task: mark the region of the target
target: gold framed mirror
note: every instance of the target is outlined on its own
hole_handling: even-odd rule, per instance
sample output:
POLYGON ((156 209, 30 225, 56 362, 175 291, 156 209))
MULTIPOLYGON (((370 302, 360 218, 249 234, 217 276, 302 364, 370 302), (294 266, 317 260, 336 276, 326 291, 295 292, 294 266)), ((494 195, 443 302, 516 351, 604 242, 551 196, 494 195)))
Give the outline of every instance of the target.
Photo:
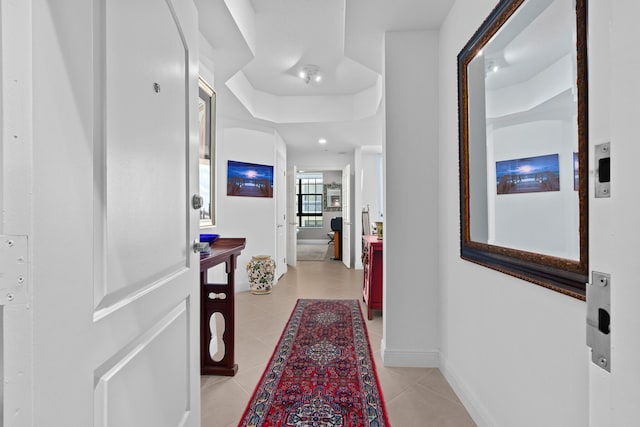
POLYGON ((461 253, 462 258, 580 299, 585 299, 585 285, 588 280, 587 101, 587 43, 586 0, 501 0, 458 56, 461 253))
POLYGON ((341 201, 342 193, 342 185, 333 183, 334 184, 324 184, 323 189, 323 209, 325 212, 334 211, 342 211, 342 199, 341 201))
POLYGON ((203 204, 200 210, 200 227, 207 227, 215 225, 215 123, 216 101, 216 94, 213 89, 204 79, 200 78, 199 83, 198 115, 199 119, 199 193, 203 200, 203 204))

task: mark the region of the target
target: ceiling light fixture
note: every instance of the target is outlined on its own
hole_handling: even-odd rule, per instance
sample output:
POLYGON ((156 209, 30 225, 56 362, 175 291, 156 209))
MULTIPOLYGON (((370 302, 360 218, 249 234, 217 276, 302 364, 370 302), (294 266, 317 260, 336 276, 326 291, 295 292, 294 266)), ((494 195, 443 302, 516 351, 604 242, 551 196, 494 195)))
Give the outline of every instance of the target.
POLYGON ((326 144, 327 142, 328 141, 324 138, 320 138, 318 141, 318 143, 322 144, 326 144))
POLYGON ((311 64, 307 64, 299 71, 298 76, 305 81, 306 84, 308 84, 312 81, 319 83, 322 79, 320 72, 320 68, 316 65, 311 64))
POLYGON ((498 64, 495 60, 488 60, 486 64, 486 70, 485 74, 488 75, 488 74, 497 72, 500 68, 498 64))

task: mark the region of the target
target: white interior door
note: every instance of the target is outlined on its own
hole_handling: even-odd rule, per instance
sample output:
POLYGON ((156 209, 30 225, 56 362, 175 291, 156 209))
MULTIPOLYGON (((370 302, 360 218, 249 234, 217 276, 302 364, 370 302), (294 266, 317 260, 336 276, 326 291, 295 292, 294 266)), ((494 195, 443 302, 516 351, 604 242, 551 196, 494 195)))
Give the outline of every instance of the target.
POLYGON ((296 182, 297 168, 294 164, 293 168, 288 170, 288 186, 287 184, 288 198, 287 204, 288 210, 287 233, 287 264, 295 268, 297 261, 297 257, 296 253, 297 249, 297 211, 296 182))
POLYGON ((32 177, 32 117, 30 113, 33 104, 31 82, 32 69, 31 62, 31 4, 27 0, 19 2, 0 1, 0 61, 2 71, 0 75, 0 182, 0 426, 33 427, 33 309, 31 273, 29 269, 31 259, 32 177))
POLYGON ((191 0, 73 1, 33 2, 33 116, 34 140, 33 232, 34 392, 35 422, 34 426, 167 427, 200 425, 199 380, 199 257, 190 248, 198 233, 198 211, 190 206, 191 195, 198 193, 197 70, 197 12, 191 0))
POLYGON ((277 226, 276 245, 276 277, 280 277, 287 272, 286 255, 286 250, 287 242, 286 238, 287 224, 287 214, 286 210, 287 200, 287 196, 286 161, 284 155, 279 151, 276 160, 276 222, 277 226))
POLYGON ((351 192, 350 188, 351 182, 351 166, 347 165, 343 170, 342 175, 342 214, 343 218, 342 237, 342 259, 344 264, 347 268, 351 268, 351 230, 352 226, 351 213, 351 192))

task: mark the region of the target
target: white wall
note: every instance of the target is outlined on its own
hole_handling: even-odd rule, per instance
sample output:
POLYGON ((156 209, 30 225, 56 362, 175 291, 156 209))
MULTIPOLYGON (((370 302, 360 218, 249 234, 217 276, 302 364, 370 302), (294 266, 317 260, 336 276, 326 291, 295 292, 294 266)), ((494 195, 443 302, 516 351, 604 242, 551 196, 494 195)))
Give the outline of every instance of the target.
POLYGON ((438 154, 439 163, 438 230, 440 261, 439 275, 432 279, 441 284, 440 302, 442 313, 441 370, 452 384, 479 426, 558 427, 582 427, 588 425, 587 391, 588 387, 587 373, 588 353, 585 343, 585 306, 583 302, 460 259, 458 160, 457 55, 496 4, 496 0, 457 0, 440 32, 439 83, 440 140, 438 154))
POLYGON ((438 185, 443 185, 438 176, 438 33, 434 31, 416 31, 412 32, 388 32, 385 37, 385 87, 386 133, 383 151, 385 184, 384 195, 384 247, 383 330, 382 355, 385 366, 437 366, 439 346, 439 283, 437 279, 438 258, 437 207, 438 185))
POLYGON ((359 237, 363 234, 363 224, 361 212, 365 209, 369 208, 369 222, 382 221, 383 217, 382 213, 383 209, 383 188, 384 182, 383 175, 382 152, 382 147, 370 146, 356 149, 355 156, 354 169, 353 198, 354 215, 353 219, 354 229, 353 261, 355 269, 363 269, 362 258, 362 244, 359 237))
POLYGON ((633 0, 589 1, 589 115, 590 157, 593 164, 593 145, 611 141, 611 198, 590 199, 589 213, 590 217, 590 269, 611 274, 611 374, 593 364, 589 364, 590 412, 589 426, 594 427, 606 426, 623 427, 637 424, 640 419, 640 385, 639 340, 640 322, 638 274, 638 245, 640 230, 637 219, 640 215, 640 199, 638 195, 638 185, 634 177, 640 152, 638 137, 640 133, 640 121, 637 116, 637 101, 640 97, 640 50, 636 47, 640 36, 638 21, 640 2, 633 0))
MULTIPOLYGON (((245 267, 252 255, 268 255, 275 259, 276 249, 275 193, 273 198, 264 198, 227 196, 226 188, 227 178, 227 165, 229 160, 275 166, 276 151, 282 149, 283 142, 272 129, 266 128, 262 129, 252 128, 219 117, 217 121, 217 162, 216 166, 217 176, 216 194, 217 202, 217 225, 207 231, 218 233, 222 237, 243 237, 247 239, 246 247, 238 259, 235 279, 236 292, 249 290, 248 278, 245 267)), ((222 266, 218 266, 211 271, 212 280, 216 280, 222 273, 222 266)), ((274 188, 274 193, 287 190, 274 188)))
POLYGON ((360 185, 362 189, 362 207, 369 207, 370 217, 371 222, 379 221, 383 221, 382 208, 382 186, 384 180, 382 173, 382 162, 381 153, 363 152, 361 157, 362 173, 360 176, 356 175, 356 185, 360 185))
POLYGON ((213 55, 214 49, 204 36, 203 37, 201 33, 199 39, 199 68, 198 72, 199 76, 205 80, 211 87, 215 88, 217 87, 214 74, 215 66, 214 62, 210 59, 213 55))
POLYGON ((341 154, 337 154, 334 152, 309 152, 304 150, 289 147, 287 153, 287 163, 289 167, 297 166, 298 171, 303 170, 319 171, 330 170, 338 170, 342 171, 346 165, 353 164, 353 153, 341 154))

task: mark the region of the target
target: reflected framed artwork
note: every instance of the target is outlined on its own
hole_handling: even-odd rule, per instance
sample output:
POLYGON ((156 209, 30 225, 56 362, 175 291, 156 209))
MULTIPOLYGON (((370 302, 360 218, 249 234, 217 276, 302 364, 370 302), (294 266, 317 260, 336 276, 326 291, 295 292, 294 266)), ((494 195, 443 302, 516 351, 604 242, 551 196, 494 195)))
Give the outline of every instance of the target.
POLYGON ((536 157, 506 160, 496 162, 496 180, 497 194, 510 194, 539 192, 560 191, 560 176, 559 169, 558 154, 553 154, 536 157))

